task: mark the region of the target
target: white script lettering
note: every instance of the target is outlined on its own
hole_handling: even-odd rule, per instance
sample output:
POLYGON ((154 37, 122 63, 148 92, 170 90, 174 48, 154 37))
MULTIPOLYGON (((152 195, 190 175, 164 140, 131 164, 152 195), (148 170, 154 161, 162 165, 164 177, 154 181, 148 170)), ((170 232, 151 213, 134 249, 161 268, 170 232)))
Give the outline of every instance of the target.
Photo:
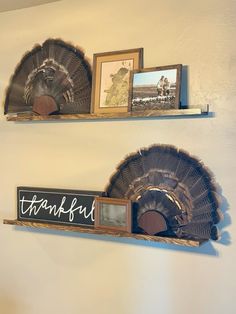
POLYGON ((73 222, 75 217, 75 213, 77 212, 81 215, 86 219, 91 219, 91 221, 94 221, 94 210, 95 206, 93 201, 91 208, 89 209, 85 206, 79 204, 79 197, 74 197, 69 204, 68 209, 65 209, 65 203, 69 202, 66 196, 63 196, 59 206, 55 204, 49 204, 48 200, 43 198, 37 199, 37 195, 34 194, 32 199, 25 199, 24 195, 20 200, 20 211, 23 215, 27 214, 30 216, 36 216, 44 210, 48 212, 52 216, 60 218, 62 214, 68 214, 68 218, 69 222, 73 222))

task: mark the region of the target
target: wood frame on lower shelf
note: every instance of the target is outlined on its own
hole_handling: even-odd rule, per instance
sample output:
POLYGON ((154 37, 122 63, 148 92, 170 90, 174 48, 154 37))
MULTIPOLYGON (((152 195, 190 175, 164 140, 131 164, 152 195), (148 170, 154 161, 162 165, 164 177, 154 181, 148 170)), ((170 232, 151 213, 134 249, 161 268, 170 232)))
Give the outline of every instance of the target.
POLYGON ((74 114, 52 115, 45 116, 39 115, 35 115, 31 113, 27 113, 7 114, 7 121, 17 121, 21 122, 28 121, 44 121, 77 120, 97 120, 120 119, 144 119, 148 118, 169 117, 186 116, 190 116, 209 115, 209 106, 208 104, 205 110, 198 108, 181 109, 157 110, 127 112, 125 113, 112 113, 96 114, 92 113, 82 114, 74 114))
POLYGON ((154 236, 124 232, 119 232, 111 230, 96 229, 93 227, 89 227, 71 226, 55 224, 41 223, 31 221, 27 221, 15 220, 4 219, 3 222, 5 224, 26 227, 37 228, 57 230, 73 232, 84 233, 90 234, 103 235, 115 237, 128 238, 132 238, 138 240, 144 240, 154 242, 159 242, 168 244, 172 244, 190 247, 198 247, 202 244, 208 240, 195 240, 183 239, 163 237, 158 236, 154 236))

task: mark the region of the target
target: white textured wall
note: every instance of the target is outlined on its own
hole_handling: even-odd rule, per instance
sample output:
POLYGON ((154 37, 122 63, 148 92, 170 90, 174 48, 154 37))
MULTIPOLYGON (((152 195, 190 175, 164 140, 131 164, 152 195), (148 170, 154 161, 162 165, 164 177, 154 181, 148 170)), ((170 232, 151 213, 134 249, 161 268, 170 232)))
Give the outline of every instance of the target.
POLYGON ((236 91, 235 0, 164 1, 153 0, 87 1, 66 0, 33 8, 0 14, 0 96, 2 105, 9 79, 23 54, 37 43, 41 43, 49 37, 58 37, 84 48, 87 56, 92 59, 92 53, 138 47, 144 47, 144 65, 148 67, 180 63, 187 65, 187 103, 192 107, 210 103, 214 115, 204 118, 155 119, 131 121, 109 121, 46 123, 20 123, 6 122, 2 107, 0 114, 0 218, 16 218, 16 187, 21 185, 75 189, 103 190, 116 166, 125 155, 145 146, 156 143, 173 144, 188 151, 202 159, 214 174, 222 189, 225 220, 221 225, 223 235, 220 243, 210 242, 199 248, 191 249, 168 245, 142 243, 132 240, 118 240, 59 232, 39 231, 0 225, 1 256, 0 261, 0 312, 8 314, 79 314, 157 314, 207 314, 236 313, 235 294, 236 288, 235 261, 236 257, 235 198, 236 109, 236 91))

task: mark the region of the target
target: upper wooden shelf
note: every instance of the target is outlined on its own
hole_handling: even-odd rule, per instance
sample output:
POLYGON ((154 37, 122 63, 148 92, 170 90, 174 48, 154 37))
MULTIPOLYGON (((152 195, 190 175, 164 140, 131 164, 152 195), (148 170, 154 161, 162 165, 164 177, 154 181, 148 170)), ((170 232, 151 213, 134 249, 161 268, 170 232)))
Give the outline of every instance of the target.
POLYGON ((114 237, 127 238, 132 238, 138 240, 144 240, 152 242, 157 242, 169 244, 173 244, 182 246, 193 247, 198 247, 207 240, 196 240, 182 239, 166 237, 154 236, 124 232, 119 232, 111 230, 96 229, 92 227, 70 226, 57 224, 40 223, 31 221, 12 220, 4 219, 3 222, 5 224, 18 226, 36 228, 58 230, 72 232, 92 234, 110 236, 114 237))
POLYGON ((7 120, 10 121, 47 121, 70 120, 92 120, 123 119, 135 119, 139 118, 142 119, 160 117, 167 117, 186 116, 190 116, 209 115, 209 106, 207 105, 206 109, 197 108, 168 110, 161 110, 141 111, 121 113, 99 114, 90 113, 88 114, 74 114, 52 115, 46 116, 36 115, 29 113, 7 114, 7 120))

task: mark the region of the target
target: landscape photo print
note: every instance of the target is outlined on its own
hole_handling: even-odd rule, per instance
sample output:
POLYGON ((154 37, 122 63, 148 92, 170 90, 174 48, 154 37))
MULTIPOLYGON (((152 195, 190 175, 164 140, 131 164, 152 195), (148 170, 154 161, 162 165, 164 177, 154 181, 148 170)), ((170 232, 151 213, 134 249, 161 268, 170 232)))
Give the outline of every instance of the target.
POLYGON ((143 70, 134 71, 131 73, 130 106, 131 111, 159 110, 174 109, 178 109, 180 105, 180 96, 181 76, 182 64, 178 64, 176 65, 172 65, 160 67, 141 69, 143 70))
POLYGON ((104 197, 95 197, 95 228, 110 229, 118 231, 122 231, 131 232, 131 201, 127 199, 120 199, 104 197))

